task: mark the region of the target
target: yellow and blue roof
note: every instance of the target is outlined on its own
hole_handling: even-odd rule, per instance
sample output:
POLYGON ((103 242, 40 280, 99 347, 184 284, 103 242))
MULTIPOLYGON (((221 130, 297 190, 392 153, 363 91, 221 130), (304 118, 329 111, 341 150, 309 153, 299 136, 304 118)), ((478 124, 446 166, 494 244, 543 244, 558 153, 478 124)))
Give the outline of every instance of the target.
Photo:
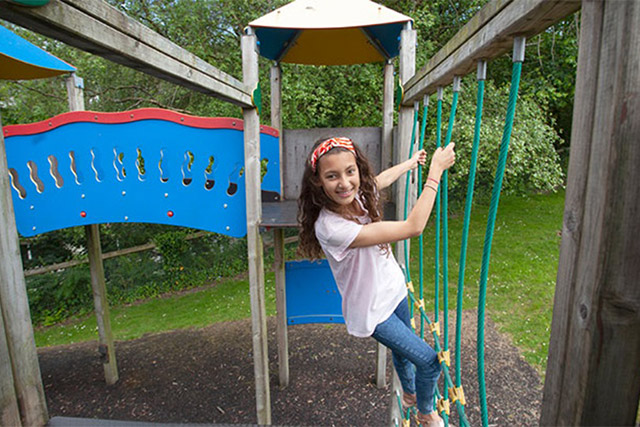
POLYGON ((249 23, 260 43, 260 54, 269 59, 280 62, 314 65, 347 65, 385 61, 399 55, 399 35, 406 23, 413 20, 407 16, 368 0, 297 0, 249 23))
POLYGON ((31 43, 4 27, 0 25, 0 79, 11 80, 24 80, 51 77, 76 71, 75 67, 52 55, 31 43))

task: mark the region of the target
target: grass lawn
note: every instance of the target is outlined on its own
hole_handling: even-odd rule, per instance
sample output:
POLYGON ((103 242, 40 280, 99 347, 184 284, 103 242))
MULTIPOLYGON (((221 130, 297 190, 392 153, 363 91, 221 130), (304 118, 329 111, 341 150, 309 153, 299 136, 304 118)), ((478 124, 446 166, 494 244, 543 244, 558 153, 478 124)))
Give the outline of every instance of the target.
MULTIPOLYGON (((487 300, 487 313, 523 352, 527 361, 543 372, 546 363, 564 202, 564 191, 553 194, 521 196, 502 196, 497 218, 489 274, 487 300)), ((250 317, 249 286, 247 278, 223 280, 213 286, 111 309, 111 320, 115 340, 129 340, 150 333, 181 328, 200 327, 217 322, 234 320, 250 317)), ((473 208, 470 229, 463 308, 473 308, 477 306, 479 276, 488 209, 488 205, 480 205, 473 208)), ((42 347, 97 339, 95 316, 69 320, 65 324, 35 330, 36 344, 42 347)), ((455 308, 461 233, 463 218, 458 214, 451 214, 449 221, 449 308, 455 308)), ((434 278, 433 255, 434 228, 431 220, 424 237, 425 257, 424 275, 425 297, 428 310, 433 308, 433 286, 434 278)), ((275 315, 274 276, 272 272, 265 272, 267 315, 275 315)), ((414 284, 418 284, 418 242, 415 238, 412 243, 411 273, 414 284)))
MULTIPOLYGON (((564 202, 564 191, 555 194, 501 197, 494 233, 487 285, 487 315, 496 322, 500 331, 510 335, 515 345, 521 349, 526 360, 543 372, 546 364, 560 243, 560 235, 564 202)), ((483 244, 487 224, 488 206, 473 206, 468 242, 463 301, 463 308, 477 308, 483 244)), ((455 309, 457 292, 460 248, 463 219, 462 214, 449 217, 449 309, 455 309)), ((434 228, 429 226, 424 238, 424 269, 425 303, 429 311, 433 306, 434 260, 434 228)), ((413 284, 418 283, 418 243, 413 241, 411 255, 411 267, 413 284)), ((444 307, 442 289, 440 293, 440 308, 444 307)))

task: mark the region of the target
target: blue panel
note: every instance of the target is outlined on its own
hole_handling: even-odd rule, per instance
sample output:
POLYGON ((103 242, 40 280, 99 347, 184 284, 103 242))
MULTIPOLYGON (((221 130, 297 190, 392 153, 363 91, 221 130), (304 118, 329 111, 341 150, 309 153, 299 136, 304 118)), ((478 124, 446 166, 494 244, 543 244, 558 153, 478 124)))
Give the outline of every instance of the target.
MULTIPOLYGON (((24 236, 32 236, 44 232, 79 225, 114 222, 137 222, 158 223, 189 227, 239 237, 246 235, 246 212, 243 132, 235 129, 209 129, 193 127, 158 119, 115 124, 82 122, 66 124, 39 134, 10 136, 5 139, 9 169, 13 168, 27 196, 19 197, 16 181, 12 178, 15 214, 19 233, 24 236), (32 179, 29 164, 37 166, 37 176, 42 184, 39 189, 32 179), (139 157, 143 159, 144 167, 138 167, 139 157), (207 171, 212 156, 211 173, 207 171), (51 161, 58 164, 56 173, 51 161)), ((278 154, 278 138, 261 133, 261 147, 269 161, 263 189, 280 193, 278 154)))
MULTIPOLYGON (((280 177, 280 167, 279 138, 271 135, 262 133, 260 140, 260 147, 261 157, 264 162, 266 159, 266 173, 262 180, 261 189, 264 191, 268 191, 280 194, 281 192, 280 177)), ((244 150, 244 145, 241 149, 244 150)))
POLYGON ((295 35, 299 30, 294 29, 272 28, 256 28, 255 32, 260 44, 259 47, 261 57, 262 56, 272 60, 278 60, 278 58, 288 42, 293 39, 295 35))
POLYGON ((327 260, 313 261, 296 261, 286 262, 285 267, 287 323, 292 324, 321 323, 344 323, 342 312, 342 300, 327 260))

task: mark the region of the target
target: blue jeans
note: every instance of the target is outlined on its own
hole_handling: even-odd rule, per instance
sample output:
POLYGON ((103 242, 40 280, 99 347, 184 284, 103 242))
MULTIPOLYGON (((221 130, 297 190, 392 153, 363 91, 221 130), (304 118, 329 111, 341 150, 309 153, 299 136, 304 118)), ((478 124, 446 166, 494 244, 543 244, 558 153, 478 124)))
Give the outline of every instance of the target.
POLYGON ((408 393, 417 395, 417 408, 422 413, 427 414, 433 411, 433 404, 436 384, 441 371, 441 367, 437 357, 437 353, 421 338, 411 329, 410 317, 407 297, 396 308, 394 312, 388 319, 377 325, 372 336, 376 340, 392 350, 393 362, 404 391, 408 393))

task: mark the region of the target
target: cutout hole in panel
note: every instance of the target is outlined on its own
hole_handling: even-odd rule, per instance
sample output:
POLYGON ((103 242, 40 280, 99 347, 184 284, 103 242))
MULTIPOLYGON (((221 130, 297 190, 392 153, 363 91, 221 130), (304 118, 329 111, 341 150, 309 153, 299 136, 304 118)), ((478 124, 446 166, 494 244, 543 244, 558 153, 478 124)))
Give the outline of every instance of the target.
POLYGON ((264 157, 261 161, 260 180, 261 184, 264 180, 264 176, 265 177, 268 171, 268 167, 269 159, 265 158, 264 157))
POLYGON ((182 172, 183 180, 182 178, 183 185, 187 186, 191 184, 192 178, 191 169, 195 159, 194 154, 190 151, 186 151, 184 155, 184 161, 182 167, 182 172))
POLYGON ((169 179, 167 174, 165 177, 165 171, 163 170, 163 166, 164 150, 160 149, 160 159, 158 163, 158 167, 160 172, 160 181, 167 183, 169 179))
MULTIPOLYGON (((238 187, 237 182, 234 182, 235 178, 238 168, 239 165, 236 165, 236 167, 229 177, 229 184, 226 192, 229 196, 233 196, 237 191, 238 187)), ((245 167, 241 167, 238 177, 241 177, 245 167)))
POLYGON ((124 162, 124 153, 122 152, 118 153, 116 148, 115 147, 113 151, 114 153, 114 159, 113 164, 116 171, 116 177, 119 181, 123 181, 126 176, 126 172, 125 170, 123 160, 124 162))
POLYGON ((206 168, 205 169, 205 189, 207 190, 211 190, 215 185, 215 180, 213 176, 213 172, 214 156, 212 155, 210 156, 209 157, 209 162, 206 168))
POLYGON ((143 156, 142 155, 142 150, 139 148, 137 148, 136 169, 137 167, 138 174, 138 178, 141 182, 145 180, 145 172, 146 174, 145 165, 145 161, 143 156))
POLYGON ((74 150, 69 152, 70 162, 70 168, 75 180, 76 184, 80 185, 82 181, 81 177, 78 173, 77 167, 76 165, 75 154, 74 150))
POLYGON ((237 184, 230 181, 227 189, 227 193, 229 196, 233 196, 237 191, 237 187, 238 188, 237 184))
POLYGON ((55 184, 57 188, 62 188, 64 184, 64 181, 58 170, 58 162, 57 158, 53 155, 48 155, 48 159, 50 166, 50 173, 53 178, 54 178, 55 184))
POLYGON ((96 180, 98 182, 102 182, 103 177, 103 173, 100 167, 99 166, 99 161, 96 161, 97 157, 95 148, 92 148, 91 151, 92 158, 91 162, 91 166, 94 171, 96 180))
POLYGON ((26 196, 26 192, 25 188, 21 185, 19 181, 19 177, 17 171, 13 168, 9 168, 9 172, 11 184, 12 188, 14 188, 18 194, 18 196, 23 200, 26 196))
POLYGON ((38 175, 38 170, 37 165, 36 163, 32 161, 28 161, 27 164, 28 167, 30 172, 30 177, 31 181, 35 184, 37 192, 42 193, 44 190, 44 184, 41 180, 38 175))

